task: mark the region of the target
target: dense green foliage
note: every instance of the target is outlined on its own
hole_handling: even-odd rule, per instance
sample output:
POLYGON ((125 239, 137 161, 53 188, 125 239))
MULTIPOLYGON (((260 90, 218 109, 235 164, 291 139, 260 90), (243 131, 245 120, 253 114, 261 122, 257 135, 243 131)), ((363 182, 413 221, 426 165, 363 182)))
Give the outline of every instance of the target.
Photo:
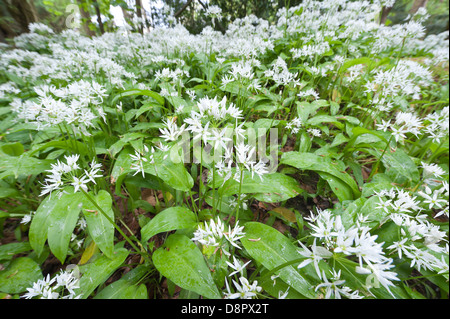
MULTIPOLYGON (((379 25, 380 13, 394 1, 308 1, 277 10, 275 15, 249 16, 259 2, 247 2, 250 9, 227 7, 241 17, 221 25, 227 32, 215 31, 209 23, 196 35, 180 24, 157 27, 141 34, 137 25, 109 32, 105 23, 104 35, 87 37, 72 29, 56 32, 45 24, 31 23, 28 30, 0 49, 0 298, 97 298, 102 299, 219 298, 448 298, 449 135, 448 32, 427 35, 423 24, 430 18, 423 8, 399 24, 379 25)), ((226 10, 209 5, 207 18, 216 28, 226 10)))

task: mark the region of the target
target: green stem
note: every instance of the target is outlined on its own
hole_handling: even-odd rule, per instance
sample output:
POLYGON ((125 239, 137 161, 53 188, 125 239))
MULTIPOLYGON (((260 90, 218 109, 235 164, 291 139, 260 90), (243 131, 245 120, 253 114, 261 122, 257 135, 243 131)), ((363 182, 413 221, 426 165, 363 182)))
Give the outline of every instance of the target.
POLYGON ((148 261, 149 261, 147 254, 137 247, 133 242, 120 228, 103 210, 97 203, 84 189, 80 188, 83 193, 87 198, 100 212, 114 227, 123 237, 133 248, 136 252, 140 254, 148 261))
POLYGON ((375 164, 375 165, 372 169, 370 174, 368 180, 371 180, 376 171, 377 171, 379 164, 387 150, 390 146, 391 140, 392 142, 393 135, 392 135, 389 140, 383 152, 380 157, 375 164))
POLYGON ((241 190, 242 190, 243 174, 244 172, 241 167, 240 174, 240 179, 238 195, 238 202, 237 207, 235 213, 235 221, 236 223, 239 219, 239 215, 241 203, 241 190))

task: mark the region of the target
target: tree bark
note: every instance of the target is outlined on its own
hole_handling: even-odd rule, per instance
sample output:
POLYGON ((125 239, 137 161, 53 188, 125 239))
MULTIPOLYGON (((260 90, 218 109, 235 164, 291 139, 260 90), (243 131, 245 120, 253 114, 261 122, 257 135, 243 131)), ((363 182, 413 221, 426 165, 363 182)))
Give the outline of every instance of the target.
POLYGON ((386 23, 387 19, 388 16, 392 9, 392 7, 383 7, 382 10, 380 21, 380 25, 384 25, 386 23))
MULTIPOLYGON (((135 0, 136 14, 138 17, 138 18, 142 19, 142 4, 141 0, 135 0)), ((140 24, 138 28, 140 33, 143 34, 143 28, 140 24)))
POLYGON ((94 32, 89 28, 89 24, 91 19, 89 12, 86 11, 84 7, 84 1, 82 0, 77 0, 78 4, 79 4, 80 14, 82 18, 83 22, 83 28, 85 32, 88 37, 92 37, 94 34, 94 32))
POLYGON ((29 0, 6 0, 6 6, 8 11, 13 18, 20 26, 23 32, 29 32, 29 23, 34 23, 39 21, 36 9, 33 2, 29 0))
POLYGON ((415 0, 412 7, 410 11, 411 14, 415 14, 418 10, 418 9, 422 7, 426 7, 428 0, 415 0))
POLYGON ((97 23, 98 21, 100 31, 102 35, 104 34, 105 30, 104 31, 104 26, 101 18, 101 14, 98 2, 96 1, 98 0, 92 0, 94 5, 97 17, 97 23))
POLYGON ((176 17, 174 18, 177 18, 183 13, 193 0, 189 0, 182 6, 184 7, 180 8, 181 9, 177 11, 174 16, 176 17))

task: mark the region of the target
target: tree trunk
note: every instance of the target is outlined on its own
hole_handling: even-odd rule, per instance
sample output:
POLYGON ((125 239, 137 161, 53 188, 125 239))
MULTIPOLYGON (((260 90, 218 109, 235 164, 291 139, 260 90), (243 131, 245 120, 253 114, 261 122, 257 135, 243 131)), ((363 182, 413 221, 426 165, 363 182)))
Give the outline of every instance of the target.
POLYGON ((94 5, 97 17, 97 23, 98 21, 100 31, 102 35, 103 35, 105 31, 104 28, 103 23, 101 18, 101 14, 98 2, 96 1, 98 0, 92 0, 94 5))
POLYGON ((82 18, 83 26, 85 32, 88 37, 92 37, 94 34, 94 32, 89 28, 89 24, 91 20, 91 18, 89 14, 90 13, 86 11, 84 6, 85 4, 86 3, 82 0, 77 0, 78 4, 79 4, 80 14, 82 18))
POLYGON ((392 7, 383 7, 382 10, 380 21, 380 25, 384 25, 386 23, 387 19, 388 16, 392 9, 392 7))
POLYGON ((33 2, 29 0, 7 0, 6 3, 7 9, 10 14, 13 18, 20 26, 22 32, 29 32, 29 23, 34 23, 39 21, 36 9, 33 2))
MULTIPOLYGON (((142 19, 142 5, 141 0, 135 0, 136 13, 138 17, 138 18, 142 19)), ((140 33, 143 34, 143 29, 142 25, 139 25, 138 28, 140 33)))
POLYGON ((174 18, 178 18, 185 10, 190 4, 193 0, 188 0, 183 6, 181 9, 176 12, 174 16, 176 17, 174 18))
POLYGON ((415 0, 412 7, 410 11, 411 14, 415 14, 418 10, 418 9, 422 7, 426 7, 428 0, 415 0))
POLYGON ((128 11, 121 6, 121 8, 124 18, 124 19, 128 24, 131 20, 131 17, 128 11))

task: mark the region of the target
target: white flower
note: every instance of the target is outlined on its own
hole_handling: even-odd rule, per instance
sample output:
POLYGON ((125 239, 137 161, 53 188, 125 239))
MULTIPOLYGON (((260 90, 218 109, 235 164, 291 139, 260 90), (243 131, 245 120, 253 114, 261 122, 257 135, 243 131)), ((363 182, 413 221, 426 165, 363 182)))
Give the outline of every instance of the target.
POLYGON ((185 124, 184 124, 180 127, 176 124, 174 119, 167 119, 163 121, 165 125, 165 128, 163 128, 159 129, 162 134, 159 136, 162 138, 166 141, 176 141, 181 134, 185 131, 185 124))
POLYGON ((402 253, 404 253, 408 254, 409 252, 406 245, 405 244, 408 239, 409 238, 404 238, 399 241, 395 242, 390 246, 386 248, 389 249, 393 249, 395 253, 395 251, 397 251, 400 259, 402 258, 402 253))
POLYGON ((446 172, 440 167, 436 164, 432 163, 433 164, 427 164, 429 163, 421 162, 422 166, 421 166, 424 170, 424 176, 433 175, 437 178, 441 178, 446 172))
POLYGON ((211 219, 208 225, 207 221, 202 225, 200 225, 194 233, 193 241, 197 241, 202 244, 206 246, 212 246, 221 247, 223 252, 226 254, 229 254, 225 246, 224 238, 230 244, 239 249, 241 249, 236 242, 246 234, 243 231, 244 227, 238 225, 239 221, 237 221, 234 227, 228 226, 228 231, 225 230, 225 226, 223 222, 218 217, 217 220, 211 219))
POLYGON ((135 154, 134 155, 130 154, 131 159, 132 157, 133 162, 131 165, 130 169, 135 170, 135 172, 133 175, 133 176, 139 173, 142 173, 142 177, 145 177, 145 174, 143 166, 143 162, 147 162, 148 160, 137 150, 135 150, 135 154))
POLYGON ((428 210, 429 208, 430 210, 435 207, 440 208, 444 206, 440 203, 446 203, 449 201, 441 198, 437 198, 441 195, 439 190, 436 190, 432 192, 430 188, 427 185, 425 188, 425 192, 421 191, 418 192, 419 195, 425 199, 423 203, 429 204, 428 210))
POLYGON ((250 285, 248 281, 245 277, 240 277, 239 280, 240 284, 233 280, 232 281, 237 291, 238 292, 232 293, 230 291, 227 280, 225 280, 227 288, 227 293, 225 293, 226 299, 252 299, 252 298, 257 296, 257 293, 261 292, 262 288, 258 286, 257 285, 257 281, 255 281, 250 285))
POLYGON ((321 246, 316 246, 316 240, 315 238, 312 246, 310 251, 304 244, 299 241, 298 241, 301 246, 302 246, 303 250, 301 252, 299 249, 298 253, 307 258, 299 264, 297 268, 302 268, 311 263, 313 263, 317 274, 320 279, 322 279, 322 274, 320 270, 319 263, 323 259, 332 257, 333 254, 325 248, 321 246))
POLYGON ((341 287, 337 287, 344 284, 345 280, 340 280, 341 270, 337 274, 334 269, 332 272, 332 276, 333 276, 331 281, 328 281, 328 280, 324 271, 322 273, 322 279, 324 282, 316 286, 315 291, 319 290, 321 288, 325 288, 325 299, 330 299, 333 295, 335 299, 341 299, 341 295, 343 294, 344 295, 348 294, 348 288, 341 287))
POLYGON ((85 176, 83 176, 80 178, 73 176, 73 181, 71 184, 73 187, 74 185, 74 193, 76 193, 80 188, 87 192, 88 190, 87 185, 85 185, 89 182, 87 181, 85 176))
POLYGON ((231 268, 235 270, 228 275, 230 277, 235 274, 240 272, 241 276, 244 274, 242 273, 245 268, 251 261, 251 260, 244 264, 241 264, 239 260, 234 256, 233 257, 233 263, 226 261, 226 264, 231 268))
POLYGON ((311 128, 306 131, 308 132, 312 135, 316 137, 320 137, 321 135, 321 131, 319 129, 315 129, 311 128))
POLYGON ((394 286, 393 281, 397 281, 401 280, 397 278, 397 273, 389 271, 386 271, 394 267, 392 264, 393 260, 389 259, 382 263, 373 263, 367 262, 368 268, 369 269, 361 267, 356 267, 356 272, 362 274, 372 274, 377 283, 381 284, 391 295, 393 295, 389 288, 390 286, 394 286))

